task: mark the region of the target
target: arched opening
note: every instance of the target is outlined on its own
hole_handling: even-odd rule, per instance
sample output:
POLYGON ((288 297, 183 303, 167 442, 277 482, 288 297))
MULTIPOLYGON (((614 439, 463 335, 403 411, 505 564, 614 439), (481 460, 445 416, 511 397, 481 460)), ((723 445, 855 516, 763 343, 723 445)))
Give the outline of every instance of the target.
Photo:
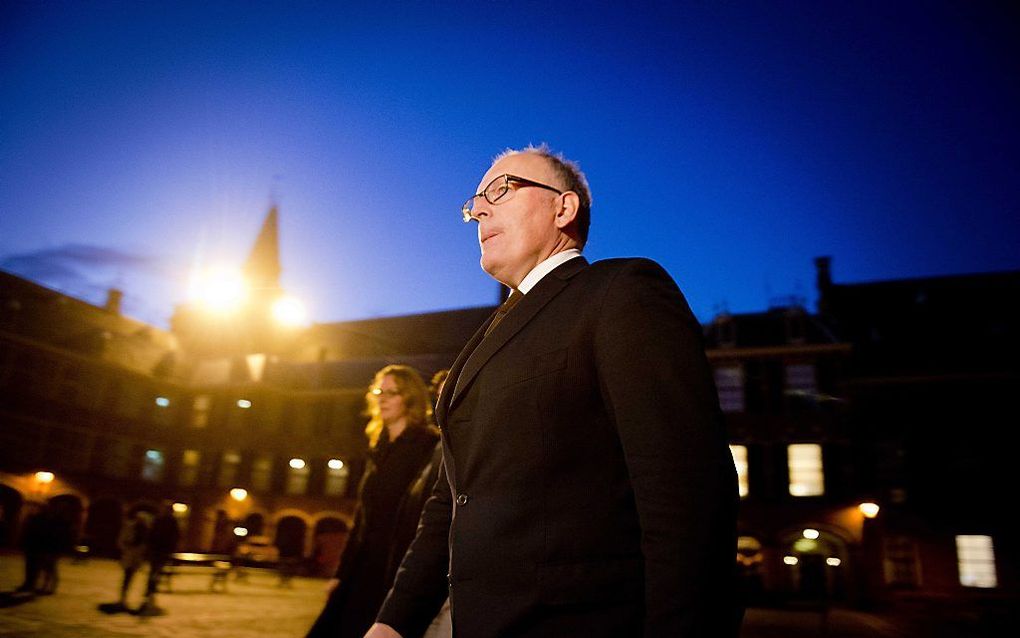
POLYGON ((279 549, 281 559, 293 559, 300 558, 304 555, 305 543, 305 537, 307 526, 304 520, 296 516, 286 516, 277 523, 275 544, 279 549))
POLYGON ((816 528, 806 528, 797 535, 790 535, 785 538, 783 561, 788 570, 790 593, 795 598, 808 601, 827 602, 845 600, 847 591, 846 576, 848 554, 845 541, 832 532, 816 528))
MULTIPOLYGON (((47 503, 52 512, 55 520, 59 521, 64 526, 69 542, 76 542, 80 536, 82 517, 84 509, 81 499, 77 495, 63 494, 52 497, 47 503)), ((68 546, 67 550, 72 549, 68 546)))
POLYGON ((244 520, 243 525, 247 530, 249 537, 254 536, 263 536, 265 528, 264 516, 260 513, 250 513, 244 520))
POLYGON ((111 557, 117 555, 118 551, 117 541, 123 521, 122 506, 118 500, 110 497, 105 497, 93 501, 88 507, 82 543, 88 546, 91 554, 111 557))
POLYGON ((0 547, 7 547, 15 544, 19 518, 23 502, 23 498, 19 492, 8 485, 0 484, 0 547))
POLYGON ((762 604, 765 597, 764 577, 763 573, 764 557, 762 550, 762 545, 757 538, 750 536, 739 536, 737 540, 737 554, 736 559, 743 590, 749 605, 762 604))
POLYGON ((342 518, 331 516, 322 517, 315 525, 313 534, 312 569, 314 575, 327 576, 335 573, 343 547, 348 535, 348 525, 342 518))

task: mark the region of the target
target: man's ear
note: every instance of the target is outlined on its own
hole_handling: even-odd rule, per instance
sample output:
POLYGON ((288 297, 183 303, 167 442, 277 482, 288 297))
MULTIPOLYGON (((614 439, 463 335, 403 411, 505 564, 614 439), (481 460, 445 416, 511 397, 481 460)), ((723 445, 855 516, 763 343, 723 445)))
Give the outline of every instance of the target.
POLYGON ((576 218, 579 205, 579 198, 577 194, 572 191, 567 191, 562 194, 562 202, 556 213, 555 224, 558 229, 562 230, 573 223, 576 218))

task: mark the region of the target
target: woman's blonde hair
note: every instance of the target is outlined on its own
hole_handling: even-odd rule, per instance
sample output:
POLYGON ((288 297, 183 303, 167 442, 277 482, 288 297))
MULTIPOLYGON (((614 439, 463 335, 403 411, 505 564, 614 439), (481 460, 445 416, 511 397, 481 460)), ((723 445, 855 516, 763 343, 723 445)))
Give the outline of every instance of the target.
POLYGON ((428 427, 432 410, 427 387, 421 376, 415 369, 405 365, 394 364, 385 367, 377 372, 366 394, 367 412, 370 418, 365 430, 371 448, 375 448, 379 443, 384 425, 379 409, 378 398, 371 390, 378 388, 386 376, 391 376, 403 400, 406 413, 407 427, 428 427))

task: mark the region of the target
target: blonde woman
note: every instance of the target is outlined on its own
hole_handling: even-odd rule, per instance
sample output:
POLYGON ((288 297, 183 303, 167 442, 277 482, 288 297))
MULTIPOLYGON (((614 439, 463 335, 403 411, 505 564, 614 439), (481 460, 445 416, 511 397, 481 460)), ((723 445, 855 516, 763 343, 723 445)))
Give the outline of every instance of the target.
POLYGON ((394 579, 388 564, 394 554, 402 555, 406 547, 394 547, 398 543, 404 543, 397 531, 402 505, 409 488, 430 461, 439 436, 430 424, 431 406, 425 383, 415 369, 402 365, 390 365, 377 372, 366 396, 370 420, 365 430, 370 446, 369 461, 359 488, 359 501, 354 525, 347 542, 335 577, 329 583, 330 595, 323 611, 309 632, 308 637, 361 638, 371 625, 394 579))

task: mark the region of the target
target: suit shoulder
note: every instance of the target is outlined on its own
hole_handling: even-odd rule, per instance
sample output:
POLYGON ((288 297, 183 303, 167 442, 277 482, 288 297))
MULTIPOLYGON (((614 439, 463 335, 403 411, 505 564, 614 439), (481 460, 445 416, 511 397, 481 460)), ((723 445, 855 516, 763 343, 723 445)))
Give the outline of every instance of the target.
POLYGON ((622 274, 637 273, 646 273, 659 275, 672 281, 672 277, 668 273, 659 263, 651 259, 642 257, 630 257, 628 258, 614 258, 602 260, 592 263, 589 269, 592 275, 612 279, 622 274))

